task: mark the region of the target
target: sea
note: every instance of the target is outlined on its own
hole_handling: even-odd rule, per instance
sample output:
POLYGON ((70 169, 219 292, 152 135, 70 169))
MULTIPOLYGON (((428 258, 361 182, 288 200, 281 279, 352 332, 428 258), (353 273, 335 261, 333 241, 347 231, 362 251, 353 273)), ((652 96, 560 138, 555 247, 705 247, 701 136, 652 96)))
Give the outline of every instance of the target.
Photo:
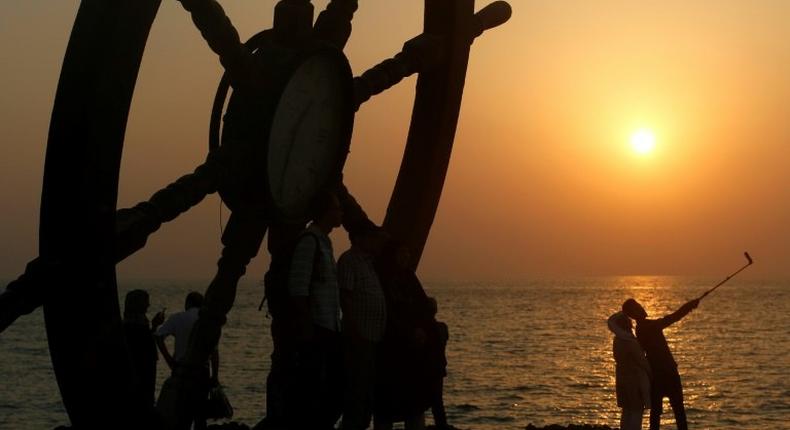
MULTIPOLYGON (((616 407, 612 336, 606 326, 607 317, 618 310, 625 299, 632 297, 643 303, 651 317, 662 317, 717 283, 718 279, 648 276, 527 280, 519 282, 425 282, 426 291, 439 302, 438 318, 449 325, 448 368, 444 396, 449 422, 460 429, 477 430, 523 429, 527 424, 603 424, 618 427, 620 410, 616 407)), ((741 281, 734 279, 706 298, 697 310, 665 331, 682 376, 688 418, 691 429, 790 429, 790 281, 741 281)), ((0 335, 0 429, 50 429, 70 422, 62 405, 49 358, 42 313, 41 309, 19 320, 0 335)), ((255 281, 242 284, 220 342, 221 362, 220 379, 235 410, 234 421, 253 425, 263 417, 266 396, 265 379, 270 366, 271 341, 267 314, 257 310, 263 290, 255 281)), ((132 289, 144 288, 152 295, 149 316, 165 307, 169 314, 183 309, 184 296, 190 291, 204 289, 201 283, 164 281, 120 282, 119 296, 132 289)), ((664 428, 675 428, 671 411, 665 399, 664 428)), ((158 385, 167 377, 166 366, 159 360, 158 385)), ((648 428, 646 411, 643 428, 648 428)))

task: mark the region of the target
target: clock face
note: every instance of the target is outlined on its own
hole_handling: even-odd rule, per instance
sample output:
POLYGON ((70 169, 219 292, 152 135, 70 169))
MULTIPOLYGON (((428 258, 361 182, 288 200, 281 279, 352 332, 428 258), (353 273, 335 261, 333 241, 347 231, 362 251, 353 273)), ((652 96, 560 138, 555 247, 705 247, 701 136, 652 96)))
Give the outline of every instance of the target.
POLYGON ((339 179, 349 147, 354 114, 351 69, 342 53, 334 50, 325 50, 311 56, 298 67, 284 90, 273 119, 269 143, 268 164, 269 185, 273 203, 278 216, 287 221, 299 222, 308 220, 311 205, 317 193, 339 179))

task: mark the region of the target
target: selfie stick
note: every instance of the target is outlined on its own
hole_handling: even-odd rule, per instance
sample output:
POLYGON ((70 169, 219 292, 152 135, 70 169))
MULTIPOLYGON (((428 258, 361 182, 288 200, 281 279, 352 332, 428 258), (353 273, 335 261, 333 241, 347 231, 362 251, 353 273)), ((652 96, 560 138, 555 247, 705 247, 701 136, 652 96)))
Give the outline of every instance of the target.
POLYGON ((725 283, 730 279, 754 263, 748 252, 744 252, 744 255, 747 260, 747 264, 742 267, 727 277, 722 281, 699 297, 697 300, 701 300, 702 299, 712 292, 725 283))

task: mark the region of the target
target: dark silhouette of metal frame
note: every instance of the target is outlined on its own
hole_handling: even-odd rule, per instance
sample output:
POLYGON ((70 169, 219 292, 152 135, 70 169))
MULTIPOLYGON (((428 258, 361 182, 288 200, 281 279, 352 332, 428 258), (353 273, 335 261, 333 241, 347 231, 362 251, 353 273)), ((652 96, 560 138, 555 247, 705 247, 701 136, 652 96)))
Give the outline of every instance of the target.
MULTIPOLYGON (((149 31, 161 0, 82 0, 64 59, 50 124, 42 193, 38 257, 27 265, 25 272, 0 295, 0 332, 20 317, 43 305, 51 357, 63 403, 75 428, 151 428, 154 419, 142 405, 135 404, 130 394, 135 382, 121 327, 115 270, 115 264, 143 247, 149 234, 199 202, 207 194, 217 190, 198 170, 164 189, 145 205, 116 213, 118 176, 128 112, 149 31), (159 195, 161 206, 147 205, 159 195), (124 223, 130 214, 136 222, 124 223)), ((425 0, 424 33, 405 43, 403 51, 353 79, 353 109, 410 75, 419 73, 406 149, 382 227, 412 251, 412 267, 416 269, 434 219, 449 162, 458 119, 470 47, 476 36, 510 18, 510 6, 500 0, 475 13, 473 0, 425 0)), ((313 25, 313 7, 309 0, 281 0, 276 6, 273 28, 251 38, 243 49, 237 33, 214 0, 181 0, 227 71, 234 58, 231 54, 241 49, 253 50, 264 37, 288 47, 313 39, 342 50, 351 33, 351 22, 358 0, 332 0, 313 25)), ((218 341, 220 329, 235 297, 235 284, 259 246, 267 227, 234 222, 233 214, 222 240, 225 246, 214 283, 221 284, 221 295, 207 291, 207 301, 216 307, 201 310, 201 346, 190 345, 195 361, 218 341), (234 224, 242 226, 236 235, 246 248, 237 256, 225 241, 234 224), (223 272, 223 260, 232 261, 230 270, 223 272)), ((219 146, 219 119, 230 84, 226 75, 219 85, 210 132, 210 147, 219 146)), ((348 213, 345 226, 368 220, 352 196, 339 186, 348 213)), ((277 227, 274 222, 270 231, 269 249, 276 248, 277 227)), ((292 226, 281 229, 284 238, 292 236, 292 226)))

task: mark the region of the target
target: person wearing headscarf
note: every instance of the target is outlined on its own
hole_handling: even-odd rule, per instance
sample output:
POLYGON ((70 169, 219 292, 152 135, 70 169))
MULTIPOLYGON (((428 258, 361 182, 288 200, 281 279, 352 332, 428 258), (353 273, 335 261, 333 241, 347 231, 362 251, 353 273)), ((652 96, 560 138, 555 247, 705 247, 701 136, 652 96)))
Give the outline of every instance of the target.
POLYGON ((650 366, 640 345, 632 330, 632 321, 622 312, 617 312, 608 319, 607 324, 610 331, 614 334, 613 345, 613 354, 616 364, 616 388, 617 404, 622 410, 620 424, 620 430, 641 430, 644 410, 651 408, 650 383, 651 372, 650 366))

